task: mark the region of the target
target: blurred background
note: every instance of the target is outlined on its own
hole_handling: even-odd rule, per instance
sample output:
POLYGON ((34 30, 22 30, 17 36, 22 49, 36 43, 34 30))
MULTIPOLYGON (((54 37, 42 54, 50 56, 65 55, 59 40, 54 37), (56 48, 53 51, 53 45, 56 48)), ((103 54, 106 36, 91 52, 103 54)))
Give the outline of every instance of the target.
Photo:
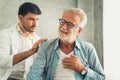
POLYGON ((32 2, 38 5, 42 12, 42 15, 40 15, 39 22, 38 26, 36 30, 37 34, 41 36, 41 37, 45 37, 49 39, 56 38, 57 36, 58 27, 59 23, 58 19, 61 18, 63 10, 70 7, 76 7, 81 8, 86 12, 88 19, 87 24, 84 28, 82 33, 79 36, 80 38, 85 40, 93 44, 97 50, 98 56, 103 67, 107 75, 107 79, 105 80, 120 80, 119 76, 115 75, 118 74, 119 74, 116 68, 120 67, 115 65, 119 63, 118 61, 120 52, 120 50, 118 53, 117 50, 119 50, 117 46, 116 48, 116 44, 119 44, 120 39, 117 37, 119 36, 118 33, 120 34, 120 32, 118 28, 118 26, 114 26, 114 20, 116 24, 116 21, 115 16, 118 17, 116 14, 120 15, 119 11, 117 14, 118 9, 115 8, 119 8, 114 6, 118 6, 120 7, 119 5, 115 5, 119 3, 118 0, 104 0, 104 3, 103 0, 11 0, 13 1, 7 0, 0 0, 0 30, 4 28, 10 27, 18 23, 18 10, 19 6, 25 2, 32 2), (117 67, 112 67, 112 66, 116 66, 117 67), (117 33, 117 34, 114 33, 118 32, 117 33))
POLYGON ((103 40, 104 44, 103 42, 104 50, 103 49, 104 56, 104 68, 107 78, 106 80, 120 80, 120 0, 104 0, 104 2, 103 7, 104 5, 103 12, 103 40))

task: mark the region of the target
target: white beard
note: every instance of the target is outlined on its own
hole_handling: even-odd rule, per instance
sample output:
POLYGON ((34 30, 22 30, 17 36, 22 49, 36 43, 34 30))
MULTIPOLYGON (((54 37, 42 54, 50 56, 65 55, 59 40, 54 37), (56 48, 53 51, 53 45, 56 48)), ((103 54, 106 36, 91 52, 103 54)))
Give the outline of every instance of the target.
POLYGON ((64 42, 70 42, 70 43, 74 41, 75 41, 76 37, 76 35, 74 34, 69 35, 67 34, 61 33, 59 30, 58 35, 58 37, 64 42))

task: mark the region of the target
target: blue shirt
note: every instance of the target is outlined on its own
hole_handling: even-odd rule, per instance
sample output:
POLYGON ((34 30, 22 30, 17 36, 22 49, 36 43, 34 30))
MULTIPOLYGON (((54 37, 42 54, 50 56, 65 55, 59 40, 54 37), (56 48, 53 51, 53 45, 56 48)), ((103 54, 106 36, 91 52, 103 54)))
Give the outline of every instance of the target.
MULTIPOLYGON (((44 75, 46 79, 44 80, 53 80, 53 76, 56 68, 56 66, 59 60, 59 39, 55 39, 53 40, 49 40, 43 43, 39 48, 38 53, 31 68, 27 78, 27 80, 42 80, 42 76, 44 75)), ((97 56, 96 51, 92 44, 89 43, 84 41, 77 38, 75 42, 74 51, 74 55, 78 56, 79 58, 86 67, 88 67, 88 71, 85 77, 82 76, 80 72, 75 71, 75 79, 78 80, 103 80, 105 79, 105 75, 101 65, 97 56)))

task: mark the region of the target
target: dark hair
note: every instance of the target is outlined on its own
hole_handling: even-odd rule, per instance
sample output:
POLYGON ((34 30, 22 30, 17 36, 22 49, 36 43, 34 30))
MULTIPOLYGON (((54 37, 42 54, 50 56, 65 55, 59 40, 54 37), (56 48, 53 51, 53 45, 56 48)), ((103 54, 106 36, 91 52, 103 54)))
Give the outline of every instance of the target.
POLYGON ((25 16, 28 12, 38 14, 38 15, 41 14, 41 11, 37 5, 33 3, 27 2, 25 3, 23 3, 19 8, 18 15, 21 15, 25 16))

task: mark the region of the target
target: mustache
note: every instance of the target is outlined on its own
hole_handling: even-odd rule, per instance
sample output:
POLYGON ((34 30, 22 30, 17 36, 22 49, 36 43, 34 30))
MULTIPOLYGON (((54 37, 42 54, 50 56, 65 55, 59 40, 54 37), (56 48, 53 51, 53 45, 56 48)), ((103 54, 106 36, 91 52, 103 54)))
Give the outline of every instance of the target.
POLYGON ((29 26, 32 27, 37 27, 33 25, 34 26, 29 26))
POLYGON ((66 30, 61 29, 58 31, 68 34, 68 31, 66 30))

